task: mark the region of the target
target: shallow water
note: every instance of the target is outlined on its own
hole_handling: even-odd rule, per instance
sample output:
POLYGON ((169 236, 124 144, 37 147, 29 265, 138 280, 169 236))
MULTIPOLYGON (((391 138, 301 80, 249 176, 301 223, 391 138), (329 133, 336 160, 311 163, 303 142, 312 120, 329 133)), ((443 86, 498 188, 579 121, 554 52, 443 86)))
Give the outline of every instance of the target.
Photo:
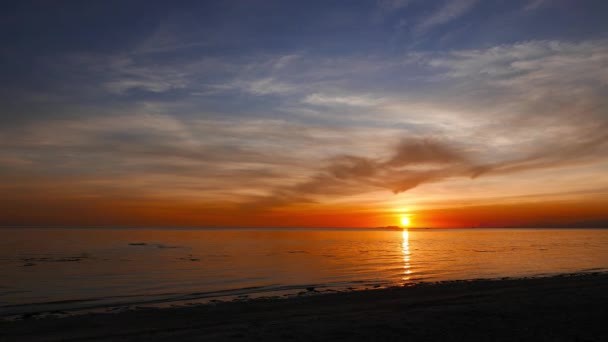
POLYGON ((241 298, 268 295, 291 295, 313 287, 318 291, 372 288, 427 281, 550 275, 561 273, 608 271, 608 229, 474 229, 387 231, 373 230, 220 230, 121 229, 0 229, 0 314, 4 316, 36 311, 69 310, 88 310, 101 307, 139 305, 161 305, 205 301, 216 298, 241 298))

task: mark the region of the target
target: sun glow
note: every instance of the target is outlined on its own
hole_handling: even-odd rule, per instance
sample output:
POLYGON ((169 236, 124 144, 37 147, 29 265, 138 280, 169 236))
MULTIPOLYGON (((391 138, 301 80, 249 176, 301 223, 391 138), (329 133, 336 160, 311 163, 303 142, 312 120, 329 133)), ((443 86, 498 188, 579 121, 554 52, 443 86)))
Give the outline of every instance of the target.
POLYGON ((406 216, 402 216, 400 220, 402 228, 403 227, 408 227, 410 224, 410 218, 406 216))

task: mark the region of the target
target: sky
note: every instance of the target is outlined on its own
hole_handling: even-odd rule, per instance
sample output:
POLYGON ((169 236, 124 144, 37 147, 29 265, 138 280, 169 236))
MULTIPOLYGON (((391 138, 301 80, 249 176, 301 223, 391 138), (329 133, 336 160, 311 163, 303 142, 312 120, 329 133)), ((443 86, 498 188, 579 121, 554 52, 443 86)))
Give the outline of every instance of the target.
POLYGON ((0 20, 0 226, 351 227, 397 226, 404 215, 417 227, 516 227, 608 226, 608 19, 608 2, 587 0, 537 0, 217 1, 2 1, 0 20))

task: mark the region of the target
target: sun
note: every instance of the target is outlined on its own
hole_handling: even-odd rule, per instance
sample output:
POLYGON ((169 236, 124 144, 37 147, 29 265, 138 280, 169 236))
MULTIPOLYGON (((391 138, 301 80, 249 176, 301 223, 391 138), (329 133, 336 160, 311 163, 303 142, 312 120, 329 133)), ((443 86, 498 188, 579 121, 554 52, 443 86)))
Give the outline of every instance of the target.
POLYGON ((406 216, 402 216, 400 220, 402 228, 403 227, 408 227, 410 224, 410 218, 406 216))

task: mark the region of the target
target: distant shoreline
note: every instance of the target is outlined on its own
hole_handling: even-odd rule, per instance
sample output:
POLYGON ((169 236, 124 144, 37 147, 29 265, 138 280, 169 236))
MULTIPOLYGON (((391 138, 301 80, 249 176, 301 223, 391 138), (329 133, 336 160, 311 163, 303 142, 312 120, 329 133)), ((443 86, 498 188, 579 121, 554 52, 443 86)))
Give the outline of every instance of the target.
POLYGON ((4 341, 50 341, 67 339, 126 340, 134 339, 151 340, 164 340, 178 338, 183 341, 196 340, 237 340, 260 339, 274 341, 290 339, 313 340, 388 340, 408 337, 429 340, 561 340, 565 341, 586 340, 608 340, 608 327, 605 323, 606 311, 605 305, 608 301, 608 273, 568 274, 548 277, 493 280, 450 281, 376 290, 347 292, 281 299, 260 299, 241 302, 226 302, 217 304, 163 309, 143 309, 111 314, 91 314, 55 319, 30 319, 0 323, 0 339, 4 341))

